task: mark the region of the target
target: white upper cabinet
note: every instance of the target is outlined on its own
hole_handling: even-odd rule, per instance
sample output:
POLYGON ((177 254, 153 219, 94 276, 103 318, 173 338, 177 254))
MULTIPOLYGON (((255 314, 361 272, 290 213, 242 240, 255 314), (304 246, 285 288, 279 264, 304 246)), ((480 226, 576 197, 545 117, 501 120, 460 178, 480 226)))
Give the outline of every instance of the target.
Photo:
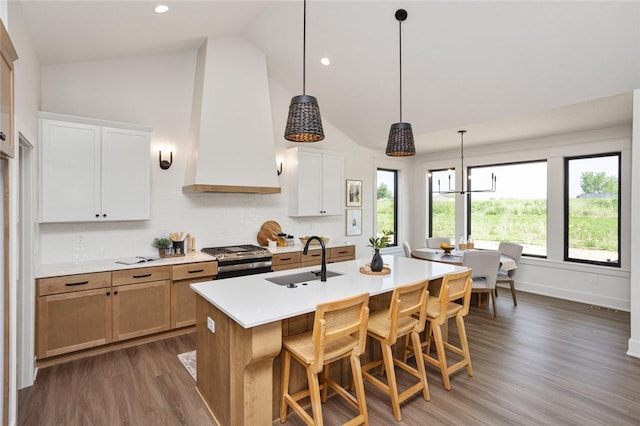
POLYGON ((339 215, 343 214, 344 159, 341 154, 306 148, 296 147, 287 150, 287 161, 286 166, 289 178, 289 216, 306 216, 339 215))
POLYGON ((141 126, 129 125, 119 128, 120 123, 114 123, 68 116, 60 116, 66 120, 51 119, 58 115, 42 113, 40 121, 40 222, 71 222, 137 220, 150 219, 150 160, 149 129, 141 126))

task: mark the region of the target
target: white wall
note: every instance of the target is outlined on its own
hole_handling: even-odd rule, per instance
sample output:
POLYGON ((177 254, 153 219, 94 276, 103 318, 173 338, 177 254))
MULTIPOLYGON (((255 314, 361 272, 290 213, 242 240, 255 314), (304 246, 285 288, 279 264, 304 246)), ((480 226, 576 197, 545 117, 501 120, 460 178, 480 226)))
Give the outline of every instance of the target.
MULTIPOLYGON (((523 257, 516 279, 518 289, 531 292, 623 310, 630 311, 630 291, 629 286, 631 263, 630 253, 631 241, 630 237, 631 217, 631 129, 627 126, 556 136, 501 145, 465 148, 465 166, 472 166, 547 159, 548 210, 547 239, 548 254, 546 259, 523 257), (622 151, 621 194, 621 268, 615 268, 563 262, 563 156, 595 154, 614 151, 622 151)), ((426 209, 416 208, 416 219, 412 241, 422 243, 428 232, 427 175, 429 170, 448 168, 452 166, 460 167, 459 150, 424 155, 416 158, 414 198, 426 209)), ((456 228, 462 230, 464 209, 457 209, 456 228)), ((463 176, 458 169, 456 176, 463 176)))
MULTIPOLYGON (((35 303, 32 259, 30 255, 23 256, 21 265, 19 261, 19 249, 26 248, 22 253, 32 254, 32 240, 23 241, 18 239, 18 225, 33 231, 34 227, 33 218, 27 207, 26 212, 19 209, 19 188, 21 173, 20 167, 23 161, 19 147, 19 135, 36 145, 37 126, 36 113, 40 103, 40 66, 29 34, 25 26, 19 2, 8 2, 8 12, 11 22, 9 33, 19 58, 14 64, 14 107, 16 156, 10 163, 11 194, 10 198, 11 280, 10 322, 11 326, 10 355, 9 424, 15 424, 17 412, 17 389, 32 383, 35 374, 34 357, 34 340, 33 335, 35 316, 33 307, 35 303)), ((35 166, 26 172, 35 173, 35 166)), ((30 182, 35 181, 35 175, 30 177, 30 182)))
POLYGON ((633 219, 631 226, 631 264, 635 266, 631 271, 630 284, 631 314, 631 334, 628 344, 628 355, 640 358, 640 270, 637 265, 640 265, 640 149, 637 149, 640 144, 640 88, 634 91, 633 123, 633 143, 632 160, 633 169, 632 178, 632 205, 631 210, 633 219))
MULTIPOLYGON (((41 244, 40 258, 42 263, 72 262, 75 255, 81 260, 127 256, 154 253, 150 241, 162 232, 183 231, 195 234, 198 247, 245 243, 256 243, 256 235, 264 221, 278 220, 284 231, 295 235, 322 234, 337 240, 346 240, 344 216, 309 218, 291 218, 287 216, 287 184, 284 173, 280 176, 281 194, 258 195, 252 194, 182 194, 181 189, 185 172, 185 150, 189 128, 196 55, 196 51, 166 55, 42 67, 42 110, 46 111, 148 125, 152 127, 151 220, 142 222, 126 222, 90 224, 40 224, 41 244), (174 146, 174 162, 172 167, 165 171, 156 166, 157 146, 174 146), (84 244, 74 244, 74 236, 81 235, 84 244)), ((364 210, 363 236, 348 239, 358 244, 358 256, 372 228, 372 152, 357 145, 325 120, 325 141, 312 145, 317 148, 345 153, 345 178, 363 180, 364 210)), ((285 149, 294 145, 283 140, 284 127, 291 95, 271 81, 270 86, 277 159, 284 161, 285 149)), ((212 167, 225 158, 212 158, 208 160, 212 167)))

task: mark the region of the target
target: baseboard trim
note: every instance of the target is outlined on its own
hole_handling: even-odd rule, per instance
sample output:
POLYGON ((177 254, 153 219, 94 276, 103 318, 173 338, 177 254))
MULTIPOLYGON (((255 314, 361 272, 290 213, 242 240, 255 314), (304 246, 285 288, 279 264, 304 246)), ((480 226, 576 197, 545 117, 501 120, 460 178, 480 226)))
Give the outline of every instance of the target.
POLYGON ((640 358, 640 340, 630 338, 628 344, 628 351, 625 353, 629 356, 637 358, 640 358))

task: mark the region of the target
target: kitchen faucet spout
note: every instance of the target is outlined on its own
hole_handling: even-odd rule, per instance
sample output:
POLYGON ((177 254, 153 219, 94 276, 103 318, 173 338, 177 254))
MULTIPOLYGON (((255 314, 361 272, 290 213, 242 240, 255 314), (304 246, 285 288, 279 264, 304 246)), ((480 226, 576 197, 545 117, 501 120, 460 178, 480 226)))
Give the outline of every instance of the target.
POLYGON ((316 240, 320 243, 322 252, 321 265, 320 277, 321 277, 320 281, 325 283, 327 279, 326 262, 326 249, 324 241, 319 237, 314 235, 308 238, 303 250, 303 254, 307 256, 309 244, 312 240, 316 240))

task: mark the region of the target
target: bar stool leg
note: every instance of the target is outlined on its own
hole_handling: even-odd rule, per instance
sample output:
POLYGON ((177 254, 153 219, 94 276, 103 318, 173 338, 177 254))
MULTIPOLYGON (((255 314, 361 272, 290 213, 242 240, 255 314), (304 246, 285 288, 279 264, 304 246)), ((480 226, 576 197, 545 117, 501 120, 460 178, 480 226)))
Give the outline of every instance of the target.
POLYGON ((464 357, 467 363, 466 368, 468 376, 473 376, 473 370, 470 356, 470 352, 468 343, 467 339, 466 330, 463 317, 459 316, 456 316, 456 323, 462 349, 464 353, 464 357))
POLYGON ((400 404, 394 366, 393 356, 391 346, 383 344, 382 351, 386 375, 387 377, 387 384, 389 388, 389 392, 391 399, 391 403, 395 420, 400 422, 401 418, 400 404))
POLYGON ((353 382, 355 389, 356 396, 358 404, 359 411, 363 417, 363 425, 368 426, 369 425, 368 414, 366 402, 362 371, 361 366, 360 359, 358 356, 352 355, 350 358, 352 372, 353 382))
POLYGON ((417 368, 420 376, 420 380, 423 386, 423 396, 426 401, 430 401, 430 394, 426 375, 426 371, 425 362, 421 355, 421 346, 419 334, 414 332, 411 335, 412 342, 417 368))
POLYGON ((288 408, 287 404, 285 400, 285 395, 288 395, 289 391, 290 370, 290 366, 291 356, 289 352, 285 350, 284 352, 282 369, 281 374, 281 389, 282 387, 280 406, 280 422, 285 423, 286 421, 288 408))

